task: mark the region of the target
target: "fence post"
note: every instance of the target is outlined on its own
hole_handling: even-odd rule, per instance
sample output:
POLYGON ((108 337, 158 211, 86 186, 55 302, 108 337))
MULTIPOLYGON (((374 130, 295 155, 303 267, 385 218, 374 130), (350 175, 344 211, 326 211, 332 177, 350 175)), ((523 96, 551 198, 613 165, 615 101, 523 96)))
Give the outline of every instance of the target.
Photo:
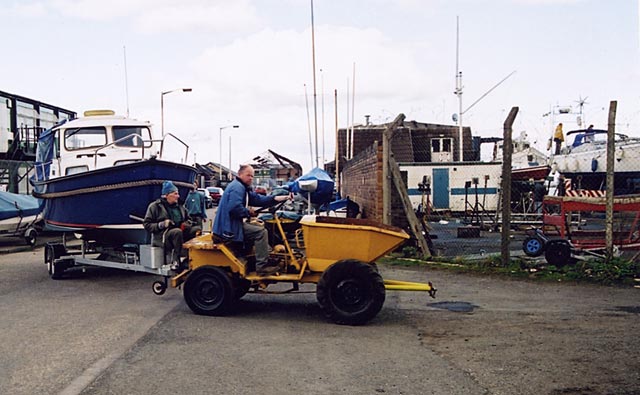
POLYGON ((400 113, 392 123, 387 125, 383 131, 382 142, 382 159, 383 205, 383 223, 389 225, 392 223, 391 212, 391 188, 393 187, 392 176, 389 167, 389 160, 391 148, 391 142, 392 136, 396 129, 405 120, 405 115, 400 113))
POLYGON ((501 259, 503 265, 507 265, 510 261, 510 252, 509 248, 510 238, 511 206, 511 180, 512 152, 513 148, 512 141, 512 126, 520 107, 513 107, 504 123, 503 130, 503 153, 502 176, 501 186, 502 198, 502 216, 501 239, 501 259))
POLYGON ((614 186, 615 142, 615 122, 617 107, 617 101, 611 101, 610 104, 608 120, 607 147, 606 189, 606 208, 605 231, 606 262, 609 263, 613 256, 613 212, 614 192, 615 184, 614 186))

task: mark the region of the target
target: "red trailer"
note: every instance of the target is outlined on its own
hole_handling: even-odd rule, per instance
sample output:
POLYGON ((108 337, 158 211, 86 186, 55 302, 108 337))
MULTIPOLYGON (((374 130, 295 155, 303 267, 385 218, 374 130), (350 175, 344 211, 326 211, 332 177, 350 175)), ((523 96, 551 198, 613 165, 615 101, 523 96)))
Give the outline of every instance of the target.
MULTIPOLYGON (((523 251, 530 256, 538 256, 544 253, 547 262, 556 266, 563 266, 579 256, 586 254, 604 258, 605 242, 605 223, 604 214, 606 210, 606 197, 564 197, 546 196, 543 202, 543 227, 531 229, 523 243, 523 251), (577 226, 569 226, 576 213, 583 219, 586 215, 589 219, 585 221, 579 221, 577 226)), ((628 195, 621 197, 615 197, 613 209, 613 240, 614 248, 621 250, 640 250, 640 195, 628 195)))

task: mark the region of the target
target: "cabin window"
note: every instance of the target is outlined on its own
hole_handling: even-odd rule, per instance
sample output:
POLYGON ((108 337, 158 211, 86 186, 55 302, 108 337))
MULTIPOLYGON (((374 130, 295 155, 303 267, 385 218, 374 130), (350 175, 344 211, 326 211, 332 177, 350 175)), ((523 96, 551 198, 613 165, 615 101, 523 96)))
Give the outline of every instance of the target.
POLYGON ((127 126, 113 126, 113 137, 116 146, 125 147, 142 147, 143 145, 147 148, 151 146, 151 138, 149 129, 147 127, 127 126), (148 140, 145 142, 142 140, 148 140), (134 136, 139 136, 140 138, 134 136))
POLYGON ((132 160, 120 160, 115 162, 114 165, 114 166, 118 166, 133 163, 140 161, 136 159, 132 160))
POLYGON ((83 165, 79 166, 75 166, 66 168, 65 173, 65 175, 79 174, 80 173, 86 172, 89 170, 88 167, 89 166, 83 165))
POLYGON ((76 150, 89 148, 100 147, 106 144, 106 131, 104 127, 88 127, 84 128, 78 128, 66 129, 64 137, 65 148, 68 150, 76 150))

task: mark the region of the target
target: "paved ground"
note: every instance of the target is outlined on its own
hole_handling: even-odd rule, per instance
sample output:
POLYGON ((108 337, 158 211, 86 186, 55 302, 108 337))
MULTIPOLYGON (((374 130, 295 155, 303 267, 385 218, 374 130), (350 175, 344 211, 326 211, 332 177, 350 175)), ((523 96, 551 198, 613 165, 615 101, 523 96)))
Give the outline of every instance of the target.
POLYGON ((370 324, 361 327, 337 326, 323 319, 313 293, 290 295, 247 295, 230 317, 205 317, 193 315, 183 301, 180 291, 171 289, 161 298, 151 294, 151 276, 93 268, 59 281, 49 280, 42 259, 42 248, 0 256, 0 365, 0 394, 232 393, 295 394, 357 393, 424 394, 640 394, 640 291, 636 289, 507 280, 420 269, 380 268, 384 277, 433 282, 440 289, 435 301, 423 294, 388 292, 384 309, 370 324))

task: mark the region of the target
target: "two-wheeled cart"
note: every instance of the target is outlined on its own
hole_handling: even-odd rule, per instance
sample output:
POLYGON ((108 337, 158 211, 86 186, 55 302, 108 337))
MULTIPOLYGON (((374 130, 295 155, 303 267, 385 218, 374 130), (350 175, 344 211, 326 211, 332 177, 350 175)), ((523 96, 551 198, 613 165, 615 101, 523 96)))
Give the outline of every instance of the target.
MULTIPOLYGON (((548 263, 557 266, 562 266, 587 256, 604 258, 605 246, 605 220, 603 214, 606 210, 606 200, 602 197, 564 197, 546 196, 543 202, 543 227, 529 229, 527 238, 523 242, 523 249, 526 254, 533 257, 544 254, 548 263), (578 226, 571 226, 572 220, 578 212, 584 221, 578 221, 578 226), (588 221, 583 218, 588 217, 588 221)), ((615 197, 613 207, 614 214, 613 223, 613 242, 615 250, 640 250, 640 195, 629 195, 622 197, 615 197)))

